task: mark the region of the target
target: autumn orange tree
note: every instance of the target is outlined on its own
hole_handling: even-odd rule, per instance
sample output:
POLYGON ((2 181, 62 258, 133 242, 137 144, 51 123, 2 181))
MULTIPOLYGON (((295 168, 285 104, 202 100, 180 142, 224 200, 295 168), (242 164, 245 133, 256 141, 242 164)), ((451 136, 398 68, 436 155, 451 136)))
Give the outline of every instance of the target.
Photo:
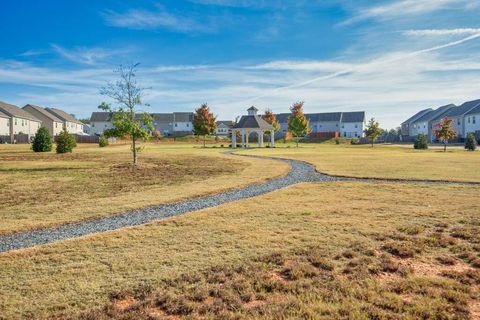
POLYGON ((302 100, 301 102, 297 102, 293 104, 290 108, 291 114, 288 119, 288 129, 292 134, 295 138, 296 144, 297 149, 298 147, 298 143, 300 138, 305 136, 311 132, 308 119, 306 117, 303 112, 303 107, 304 103, 302 100))
POLYGON ((444 152, 446 152, 447 144, 449 140, 455 138, 456 136, 456 132, 453 127, 453 123, 452 125, 453 120, 447 117, 445 117, 437 124, 434 130, 434 134, 437 139, 443 141, 444 145, 444 152))
MULTIPOLYGON (((277 119, 275 114, 269 109, 267 109, 262 117, 266 122, 273 126, 274 130, 274 133, 279 131, 280 127, 280 125, 277 119)), ((268 141, 270 141, 270 132, 265 133, 268 137, 268 141)))
POLYGON ((194 134, 199 136, 203 136, 203 146, 206 147, 206 135, 213 133, 216 129, 216 117, 211 113, 207 103, 205 103, 195 110, 192 121, 193 128, 194 134))

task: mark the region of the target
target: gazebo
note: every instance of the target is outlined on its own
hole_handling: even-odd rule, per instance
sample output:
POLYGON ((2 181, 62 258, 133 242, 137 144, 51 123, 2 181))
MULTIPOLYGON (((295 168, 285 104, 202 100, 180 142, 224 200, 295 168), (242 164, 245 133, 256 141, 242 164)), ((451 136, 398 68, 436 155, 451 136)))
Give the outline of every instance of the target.
POLYGON ((243 148, 248 147, 249 141, 249 135, 253 132, 257 133, 258 141, 258 147, 264 147, 264 132, 270 132, 271 144, 272 148, 275 146, 274 131, 274 127, 270 124, 265 121, 260 115, 257 115, 258 109, 253 106, 247 109, 249 115, 242 116, 238 123, 233 126, 232 131, 232 148, 237 148, 237 142, 236 140, 237 132, 241 132, 241 143, 243 148))

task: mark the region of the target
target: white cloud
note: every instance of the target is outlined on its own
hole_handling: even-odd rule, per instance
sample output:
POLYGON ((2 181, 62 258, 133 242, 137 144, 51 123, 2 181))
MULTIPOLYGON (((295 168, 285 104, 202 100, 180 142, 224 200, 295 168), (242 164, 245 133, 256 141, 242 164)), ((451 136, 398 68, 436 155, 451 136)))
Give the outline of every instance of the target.
POLYGON ((202 21, 198 21, 183 15, 178 15, 168 12, 160 7, 152 11, 141 9, 131 9, 123 13, 112 11, 107 11, 103 13, 104 20, 110 26, 134 29, 145 29, 150 30, 163 28, 180 32, 189 32, 193 31, 198 32, 212 32, 214 29, 211 24, 207 23, 208 19, 202 21))
POLYGON ((122 49, 122 50, 102 48, 95 48, 77 47, 73 49, 67 49, 56 44, 52 44, 51 46, 53 50, 63 58, 76 63, 81 64, 93 65, 110 57, 128 52, 130 50, 122 49))
POLYGON ((480 28, 458 28, 454 29, 430 29, 412 30, 408 30, 403 32, 404 35, 409 36, 440 36, 463 35, 469 35, 480 34, 480 28))

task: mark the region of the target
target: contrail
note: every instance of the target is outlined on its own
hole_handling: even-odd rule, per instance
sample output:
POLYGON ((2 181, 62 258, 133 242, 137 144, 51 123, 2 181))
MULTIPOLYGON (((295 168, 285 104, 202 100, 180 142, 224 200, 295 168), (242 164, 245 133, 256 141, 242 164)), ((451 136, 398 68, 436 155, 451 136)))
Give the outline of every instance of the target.
MULTIPOLYGON (((473 40, 480 37, 480 32, 461 39, 444 44, 425 49, 414 51, 395 58, 379 61, 372 60, 372 62, 364 64, 363 66, 381 65, 383 64, 401 61, 406 59, 426 53, 436 51, 461 44, 465 42, 473 40)), ((263 94, 247 100, 240 102, 241 104, 246 103, 250 103, 255 101, 261 98, 268 96, 281 90, 284 90, 301 87, 313 83, 338 77, 347 74, 360 71, 362 70, 362 65, 355 68, 347 69, 326 75, 314 78, 298 83, 273 89, 263 94)))

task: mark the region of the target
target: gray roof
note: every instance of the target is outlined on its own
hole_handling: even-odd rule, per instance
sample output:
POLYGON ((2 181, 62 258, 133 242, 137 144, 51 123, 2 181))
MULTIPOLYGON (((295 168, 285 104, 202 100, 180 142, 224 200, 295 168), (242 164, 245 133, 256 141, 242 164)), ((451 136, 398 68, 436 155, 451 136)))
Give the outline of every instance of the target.
POLYGON ((26 104, 22 109, 24 109, 27 113, 28 111, 27 107, 29 107, 40 113, 53 121, 60 122, 62 122, 62 120, 57 117, 53 114, 47 111, 43 108, 42 107, 30 104, 26 104))
POLYGON ((251 106, 248 110, 247 108, 247 111, 253 110, 258 111, 258 110, 255 106, 251 106))
POLYGON ((217 126, 223 125, 227 127, 231 127, 230 128, 234 126, 235 123, 232 121, 216 121, 217 126))
POLYGON ((281 113, 276 115, 277 121, 280 123, 287 123, 288 121, 289 116, 290 118, 291 113, 281 113))
POLYGON ((26 119, 34 121, 41 122, 41 121, 29 113, 22 109, 16 106, 2 102, 0 100, 0 111, 8 116, 13 117, 26 119))
POLYGON ((449 104, 449 105, 442 106, 434 110, 431 110, 419 118, 414 121, 415 122, 428 122, 430 121, 441 117, 446 113, 452 108, 457 107, 453 104, 449 104))
POLYGON ((83 123, 76 119, 70 114, 69 114, 62 110, 57 108, 48 108, 44 109, 46 110, 62 120, 63 121, 74 122, 72 123, 82 124, 83 126, 83 123))
POLYGON ((344 123, 360 122, 364 122, 365 120, 365 112, 363 111, 360 111, 356 112, 343 112, 342 115, 341 122, 344 123))
POLYGON ((319 113, 305 114, 305 115, 310 122, 338 122, 341 120, 342 116, 342 112, 332 112, 330 113, 319 113))
POLYGON ((174 112, 173 115, 174 121, 177 122, 191 122, 193 118, 193 113, 191 112, 174 112))
POLYGON ((428 109, 424 109, 418 112, 403 122, 402 124, 408 123, 409 124, 414 122, 421 117, 427 113, 431 111, 433 111, 433 109, 429 108, 428 109))
POLYGON ((0 111, 0 117, 5 118, 9 118, 11 117, 6 114, 0 111))
POLYGON ((452 108, 443 116, 450 117, 455 117, 464 115, 471 111, 473 109, 480 104, 480 100, 475 100, 467 102, 464 103, 460 106, 453 108, 452 108))
POLYGON ((245 116, 242 116, 238 123, 233 127, 236 129, 248 128, 257 129, 273 130, 273 126, 268 123, 259 115, 249 115, 245 116))
POLYGON ((90 122, 107 122, 111 121, 112 112, 92 112, 91 119, 90 117, 90 122))
POLYGON ((156 122, 170 123, 174 122, 174 117, 172 113, 152 113, 151 115, 153 118, 155 123, 156 122))
POLYGON ((480 104, 474 108, 467 113, 467 115, 474 114, 480 114, 480 104))

